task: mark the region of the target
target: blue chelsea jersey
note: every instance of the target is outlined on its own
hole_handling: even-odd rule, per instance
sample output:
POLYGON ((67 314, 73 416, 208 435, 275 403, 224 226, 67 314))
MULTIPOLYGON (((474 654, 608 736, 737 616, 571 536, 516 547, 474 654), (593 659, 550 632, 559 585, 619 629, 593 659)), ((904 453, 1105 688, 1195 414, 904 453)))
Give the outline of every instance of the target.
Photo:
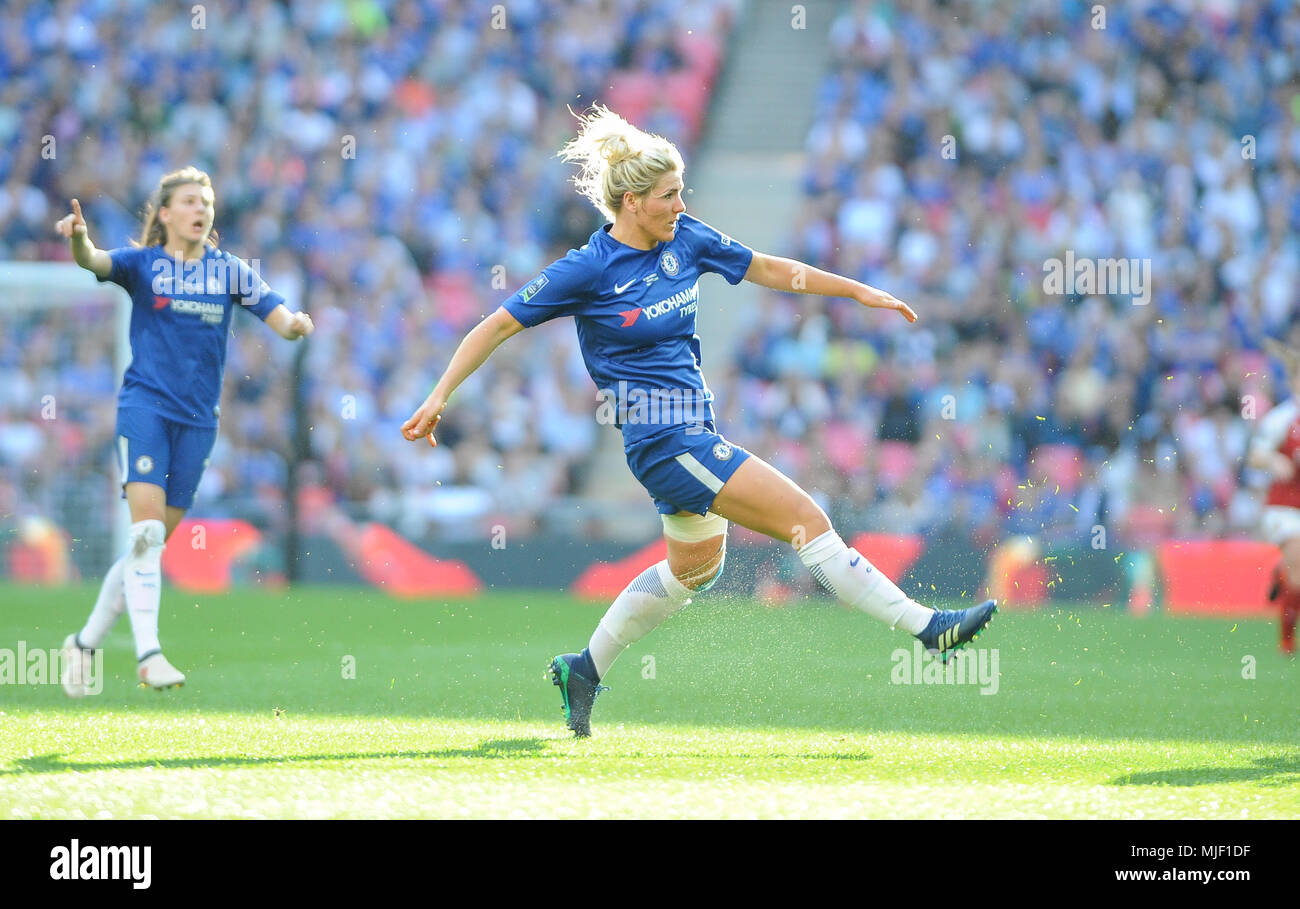
POLYGON ((719 273, 733 286, 742 280, 752 260, 752 250, 688 214, 680 214, 674 238, 645 251, 628 246, 610 237, 607 224, 592 234, 587 244, 556 261, 502 305, 526 328, 562 316, 574 316, 584 362, 603 400, 601 407, 622 430, 627 448, 670 427, 712 421, 712 397, 701 371, 700 340, 695 331, 701 273, 719 273))
POLYGON ((130 324, 131 363, 126 372, 118 400, 119 407, 142 407, 177 422, 202 427, 216 427, 232 312, 242 306, 263 320, 285 299, 270 289, 251 266, 226 252, 206 247, 202 259, 178 263, 159 246, 118 248, 109 253, 113 266, 109 276, 100 280, 118 284, 130 294, 133 303, 130 324))

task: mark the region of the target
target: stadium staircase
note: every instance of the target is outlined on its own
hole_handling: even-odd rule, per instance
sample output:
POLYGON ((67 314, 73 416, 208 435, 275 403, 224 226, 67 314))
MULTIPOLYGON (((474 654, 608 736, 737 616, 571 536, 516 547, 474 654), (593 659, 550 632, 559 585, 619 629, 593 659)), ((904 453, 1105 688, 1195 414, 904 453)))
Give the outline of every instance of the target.
MULTIPOLYGON (((776 254, 785 254, 789 227, 798 211, 804 144, 811 127, 818 84, 826 71, 830 24, 845 4, 839 0, 804 0, 804 29, 792 28, 792 4, 767 0, 750 0, 735 25, 721 78, 713 99, 701 145, 687 165, 688 207, 694 214, 755 249, 776 254)), ((720 277, 708 277, 698 320, 707 365, 730 357, 745 323, 745 311, 756 303, 759 289, 746 283, 729 289, 720 277)))

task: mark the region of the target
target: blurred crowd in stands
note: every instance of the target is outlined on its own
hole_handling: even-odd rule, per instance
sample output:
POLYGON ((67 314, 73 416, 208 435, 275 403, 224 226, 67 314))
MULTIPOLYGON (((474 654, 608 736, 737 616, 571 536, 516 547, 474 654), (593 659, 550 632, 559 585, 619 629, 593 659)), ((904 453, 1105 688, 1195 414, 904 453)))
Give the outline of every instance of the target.
POLYGON ((803 208, 787 253, 877 285, 912 303, 922 318, 914 327, 836 302, 784 296, 768 298, 737 359, 732 389, 721 390, 728 427, 802 481, 819 486, 869 529, 932 533, 947 526, 991 540, 1022 532, 1086 544, 1096 524, 1137 543, 1170 536, 1225 536, 1254 531, 1259 498, 1240 469, 1252 424, 1287 388, 1259 350, 1263 336, 1289 337, 1300 286, 1300 8, 1289 2, 1222 4, 1148 2, 1106 6, 1100 21, 1092 4, 1048 0, 1019 4, 854 4, 831 27, 832 58, 807 143, 803 208), (1078 258, 1149 261, 1146 293, 1064 293, 1045 283, 1045 264, 1078 258))
MULTIPOLYGON (((579 492, 595 440, 595 391, 581 364, 571 324, 549 326, 516 339, 457 394, 460 413, 445 424, 445 446, 434 453, 402 442, 397 429, 426 394, 462 336, 486 312, 600 225, 599 215, 567 184, 573 171, 554 156, 577 123, 572 116, 597 97, 689 151, 698 135, 737 7, 735 0, 601 0, 597 2, 341 0, 296 5, 264 0, 174 8, 143 0, 33 0, 0 7, 0 260, 67 260, 70 256, 51 228, 76 196, 99 248, 123 246, 139 233, 139 213, 161 174, 191 162, 213 177, 222 247, 258 264, 265 279, 317 322, 306 364, 314 467, 306 472, 353 514, 374 513, 416 532, 428 527, 470 536, 491 513, 512 515, 512 527, 527 532, 558 496, 579 492), (672 85, 672 105, 657 90, 672 85)), ((101 478, 99 501, 113 495, 113 382, 82 383, 73 365, 111 366, 111 333, 75 338, 67 314, 10 312, 0 336, 0 376, 12 377, 0 395, 0 499, 6 515, 67 512, 64 478, 84 472, 101 478), (69 449, 38 413, 46 392, 64 401, 66 422, 95 419, 90 443, 69 449)), ((293 453, 290 382, 295 351, 253 320, 236 315, 227 366, 221 433, 195 507, 282 523, 288 463, 293 453)))
MULTIPOLYGON (((922 315, 917 326, 817 297, 766 294, 732 362, 705 360, 724 433, 788 471, 852 529, 963 534, 987 542, 1020 533, 1084 541, 1097 523, 1135 538, 1240 534, 1257 520, 1239 468, 1251 424, 1285 390, 1258 349, 1261 337, 1288 335, 1300 274, 1300 8, 1281 0, 1246 5, 1148 2, 1108 5, 1100 28, 1089 3, 1036 0, 1026 3, 853 3, 835 20, 804 167, 802 213, 781 253, 888 288, 922 315), (1150 298, 1045 291, 1044 263, 1072 256, 1150 260, 1150 298)), ((191 162, 212 174, 222 247, 259 264, 265 279, 317 322, 305 364, 312 461, 304 476, 354 516, 373 516, 413 534, 473 535, 505 513, 519 532, 544 530, 557 502, 586 492, 598 436, 594 393, 567 320, 525 333, 459 391, 437 450, 415 457, 397 433, 470 325, 600 223, 554 155, 575 124, 568 110, 601 99, 642 126, 674 139, 690 160, 741 4, 736 0, 604 0, 232 2, 178 10, 146 0, 23 0, 0 7, 0 260, 68 260, 51 227, 78 196, 98 247, 122 246, 138 233, 139 211, 162 173, 191 162)), ((113 393, 106 333, 66 334, 68 315, 0 313, 0 511, 38 511, 73 476, 111 499, 113 393), (66 400, 75 429, 51 430, 37 415, 45 390, 66 400)), ((292 346, 240 315, 231 342, 220 438, 196 507, 278 525, 291 455, 292 346)))

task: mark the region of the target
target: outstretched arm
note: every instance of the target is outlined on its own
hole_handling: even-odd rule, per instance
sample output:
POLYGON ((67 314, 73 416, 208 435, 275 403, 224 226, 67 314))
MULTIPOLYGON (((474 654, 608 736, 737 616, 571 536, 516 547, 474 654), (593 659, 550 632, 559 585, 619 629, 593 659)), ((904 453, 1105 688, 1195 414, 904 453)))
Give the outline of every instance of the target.
POLYGON ((99 278, 104 279, 108 278, 112 270, 112 260, 107 252, 97 249, 89 239, 86 225, 77 199, 72 199, 71 203, 73 211, 57 222, 55 228, 58 234, 70 240, 70 246, 73 257, 78 265, 92 272, 99 278))
POLYGON ((310 316, 304 312, 292 312, 284 305, 280 303, 266 318, 264 322, 285 340, 296 340, 311 333, 315 329, 310 316))
POLYGON ((446 369, 427 399, 403 425, 402 430, 404 437, 411 442, 426 436, 433 447, 437 445, 432 433, 450 396, 463 381, 483 364, 494 350, 505 340, 523 330, 524 326, 504 307, 500 307, 469 332, 459 345, 446 369))
POLYGON ((1256 451, 1252 450, 1249 455, 1248 462, 1251 467, 1269 473, 1274 480, 1281 482, 1288 482, 1294 478, 1296 470, 1296 466, 1294 461, 1281 453, 1276 451, 1256 451))
POLYGON ((898 311, 910 322, 917 321, 917 315, 908 305, 886 292, 846 277, 820 270, 796 260, 772 256, 755 251, 750 265, 743 279, 779 291, 813 294, 832 297, 847 297, 867 306, 898 311))
POLYGON ((1249 466, 1269 473, 1275 481, 1288 482, 1294 478, 1296 471, 1296 462, 1279 450, 1296 416, 1296 408, 1288 402, 1271 409, 1259 422, 1251 439, 1247 458, 1249 466))

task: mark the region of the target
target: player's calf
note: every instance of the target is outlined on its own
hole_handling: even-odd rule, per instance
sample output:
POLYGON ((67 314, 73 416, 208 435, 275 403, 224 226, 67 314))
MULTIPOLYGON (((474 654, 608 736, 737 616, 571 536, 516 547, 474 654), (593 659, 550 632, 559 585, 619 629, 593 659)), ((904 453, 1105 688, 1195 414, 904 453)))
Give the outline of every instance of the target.
POLYGON ((856 550, 848 547, 833 529, 808 542, 797 551, 800 559, 820 584, 841 601, 895 627, 899 627, 913 634, 921 633, 930 622, 934 611, 915 602, 856 550))

